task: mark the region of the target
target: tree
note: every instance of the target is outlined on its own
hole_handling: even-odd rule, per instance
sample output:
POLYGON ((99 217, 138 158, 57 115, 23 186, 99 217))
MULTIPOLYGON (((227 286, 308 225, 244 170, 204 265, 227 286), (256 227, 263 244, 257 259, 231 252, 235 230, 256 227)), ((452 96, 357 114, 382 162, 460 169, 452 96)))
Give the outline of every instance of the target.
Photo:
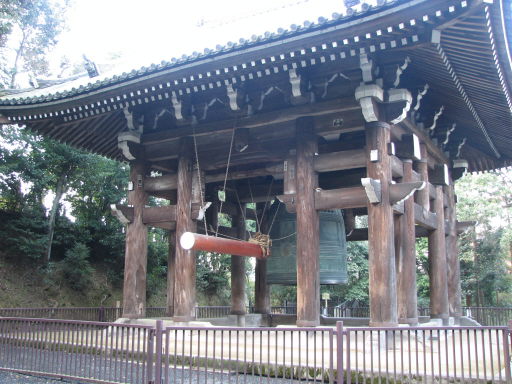
POLYGON ((8 0, 0 5, 0 43, 3 59, 0 63, 0 72, 2 83, 10 88, 15 88, 17 84, 17 76, 23 70, 33 75, 48 74, 48 63, 46 55, 49 49, 57 43, 57 37, 64 27, 64 12, 67 5, 67 0, 60 4, 53 3, 48 0, 8 0))

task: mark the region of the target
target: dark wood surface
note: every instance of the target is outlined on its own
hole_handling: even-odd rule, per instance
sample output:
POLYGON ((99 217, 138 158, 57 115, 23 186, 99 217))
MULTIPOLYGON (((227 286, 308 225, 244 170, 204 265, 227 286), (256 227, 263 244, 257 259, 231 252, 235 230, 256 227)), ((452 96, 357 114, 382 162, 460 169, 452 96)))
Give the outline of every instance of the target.
POLYGON ((297 220, 296 224, 297 254, 297 326, 318 326, 320 319, 320 290, 319 267, 319 216, 315 206, 315 189, 318 185, 318 179, 313 167, 314 157, 318 150, 316 137, 313 131, 314 121, 312 117, 305 117, 296 120, 296 154, 297 162, 296 173, 297 187, 297 220))
POLYGON ((127 225, 126 232, 125 265, 124 274, 123 297, 123 317, 130 318, 144 318, 146 314, 146 298, 147 244, 147 228, 143 221, 143 210, 148 198, 147 194, 144 191, 143 182, 146 171, 146 167, 143 161, 137 161, 130 164, 130 179, 133 184, 133 190, 128 192, 128 203, 133 206, 133 221, 127 225))
MULTIPOLYGON (((194 250, 185 250, 181 247, 177 245, 175 259, 176 271, 180 272, 175 274, 174 307, 174 321, 188 321, 193 320, 195 315, 194 310, 196 295, 196 282, 195 278, 196 266, 195 254, 194 250)), ((183 233, 196 230, 191 214, 192 190, 193 144, 191 137, 187 137, 181 140, 180 155, 178 165, 178 187, 176 223, 176 239, 178 241, 183 233)))
POLYGON ((367 177, 380 181, 382 197, 381 203, 376 204, 368 203, 369 268, 370 323, 371 326, 397 326, 397 297, 393 221, 393 209, 389 202, 389 184, 392 178, 390 158, 388 154, 388 145, 390 141, 390 125, 380 122, 366 124, 367 177), (377 150, 379 160, 374 162, 369 159, 371 150, 377 150))
MULTIPOLYGON (((246 313, 246 289, 245 258, 235 254, 231 256, 231 314, 238 315, 242 315, 246 313)), ((241 240, 245 240, 247 236, 245 217, 246 208, 244 203, 239 206, 237 205, 238 209, 236 214, 233 218, 233 224, 237 231, 237 238, 241 240)))
POLYGON ((441 318, 445 324, 449 315, 448 298, 447 275, 446 249, 445 238, 445 231, 444 208, 443 199, 444 195, 442 186, 436 186, 436 198, 434 202, 434 210, 436 214, 437 224, 437 229, 432 231, 428 238, 428 248, 430 271, 429 270, 430 286, 430 314, 432 318, 441 318))

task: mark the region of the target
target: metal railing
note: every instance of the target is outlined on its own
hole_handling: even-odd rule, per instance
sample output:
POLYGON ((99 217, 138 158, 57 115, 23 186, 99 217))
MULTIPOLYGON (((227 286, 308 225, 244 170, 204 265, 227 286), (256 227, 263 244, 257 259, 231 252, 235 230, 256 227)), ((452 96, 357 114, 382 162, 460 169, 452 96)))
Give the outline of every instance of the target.
MULTIPOLYGON (((58 308, 0 308, 0 316, 9 317, 41 318, 109 322, 113 322, 122 316, 122 308, 114 307, 63 307, 58 308)), ((506 326, 508 319, 512 319, 512 307, 463 307, 463 315, 472 318, 480 324, 488 326, 506 326)), ((352 317, 369 318, 369 308, 360 306, 356 307, 336 307, 321 308, 321 313, 329 317, 342 318, 352 317)), ((230 315, 230 306, 197 306, 195 310, 196 318, 203 319, 224 317, 230 315)), ((270 314, 296 315, 298 309, 294 306, 272 306, 270 314)), ((153 318, 166 317, 166 307, 147 307, 146 317, 153 318)), ((417 309, 420 316, 429 316, 430 312, 429 308, 422 307, 417 309)), ((247 306, 247 313, 253 313, 255 308, 247 306)))
POLYGON ((212 327, 164 327, 161 319, 151 326, 44 319, 0 318, 0 370, 100 383, 249 383, 264 382, 279 383, 302 382, 355 383, 380 382, 388 383, 437 382, 477 382, 512 383, 510 369, 510 341, 512 327, 462 327, 344 328, 342 322, 338 322, 336 328, 256 328, 212 327))

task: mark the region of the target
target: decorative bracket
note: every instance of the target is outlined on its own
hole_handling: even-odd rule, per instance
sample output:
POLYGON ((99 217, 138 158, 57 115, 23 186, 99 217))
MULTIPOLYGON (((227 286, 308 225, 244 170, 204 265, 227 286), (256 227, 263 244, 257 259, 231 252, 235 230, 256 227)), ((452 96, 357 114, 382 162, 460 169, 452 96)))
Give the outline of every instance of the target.
POLYGON ((366 194, 370 203, 375 204, 380 203, 381 201, 381 184, 380 180, 376 180, 371 178, 361 178, 361 183, 365 189, 366 194))
POLYGON ((139 151, 133 147, 133 144, 138 145, 140 144, 141 133, 136 131, 126 131, 118 133, 118 147, 122 152, 124 157, 128 160, 135 160, 137 157, 139 151), (130 142, 132 144, 130 147, 130 142))
POLYGON ((454 131, 456 127, 456 123, 453 123, 451 128, 450 128, 447 130, 445 139, 442 144, 445 146, 448 144, 450 135, 454 131))
POLYGON ((432 134, 436 127, 438 119, 442 114, 444 111, 444 106, 445 105, 441 106, 438 112, 436 112, 434 116, 432 125, 428 128, 428 131, 432 134))
POLYGON ((361 85, 357 88, 355 92, 355 96, 356 100, 360 102, 362 109, 363 116, 367 122, 371 122, 378 121, 378 107, 377 103, 382 103, 384 99, 384 92, 382 88, 376 84, 367 84, 365 85, 361 85))
POLYGON ((465 144, 467 140, 467 139, 468 138, 464 137, 460 144, 459 144, 457 148, 457 152, 455 157, 458 158, 460 158, 462 148, 465 144))
POLYGON ((418 112, 418 111, 421 106, 421 102, 422 98, 426 95, 429 89, 429 87, 428 83, 424 86, 423 90, 418 92, 416 99, 416 103, 413 109, 415 113, 418 112))
POLYGON ((469 166, 468 161, 464 159, 454 159, 453 162, 452 172, 451 172, 453 180, 457 180, 463 176, 466 172, 469 166))
POLYGON ((237 90, 233 88, 232 84, 227 84, 226 89, 227 87, 227 95, 229 100, 229 104, 232 111, 237 111, 240 109, 237 102, 238 91, 237 90))
POLYGON ((393 84, 394 88, 397 88, 399 85, 401 76, 411 62, 411 60, 409 56, 407 56, 404 61, 403 65, 402 66, 398 65, 397 68, 396 72, 396 76, 395 80, 393 84))
POLYGON ((123 225, 127 225, 133 221, 133 207, 123 205, 111 204, 110 209, 111 207, 112 214, 117 217, 117 218, 123 225))
POLYGON ((400 106, 399 111, 392 111, 391 108, 387 108, 388 112, 388 115, 393 116, 389 121, 393 124, 397 124, 404 120, 407 116, 407 114, 411 106, 412 100, 412 96, 410 92, 406 89, 401 89, 393 88, 388 91, 388 101, 390 105, 389 107, 393 107, 400 106))
POLYGON ((124 107, 123 110, 124 115, 127 123, 127 127, 129 131, 138 132, 142 133, 143 129, 143 128, 142 124, 138 124, 135 120, 133 116, 133 113, 129 111, 128 107, 124 107))
POLYGON ((174 111, 175 118, 178 120, 182 120, 184 119, 182 113, 182 102, 178 100, 176 94, 173 92, 172 94, 171 101, 174 111))
POLYGON ((391 206, 392 205, 399 204, 407 199, 413 195, 416 191, 421 190, 426 187, 427 183, 424 181, 418 181, 416 182, 409 182, 393 184, 390 185, 389 196, 391 206))
POLYGON ((360 57, 360 66, 362 73, 363 81, 364 83, 368 83, 373 81, 373 60, 369 59, 367 54, 361 54, 360 57))
POLYGON ((303 96, 301 90, 301 76, 297 74, 296 69, 293 68, 289 70, 289 78, 292 89, 292 93, 293 97, 299 97, 303 96))

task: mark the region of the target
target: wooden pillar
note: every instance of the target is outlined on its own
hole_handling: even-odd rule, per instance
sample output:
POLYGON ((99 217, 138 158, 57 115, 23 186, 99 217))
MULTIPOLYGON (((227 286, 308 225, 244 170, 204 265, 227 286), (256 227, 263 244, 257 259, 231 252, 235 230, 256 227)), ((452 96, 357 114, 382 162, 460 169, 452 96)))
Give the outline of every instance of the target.
MULTIPOLYGON (((396 250, 398 255, 397 270, 397 295, 398 323, 416 325, 418 322, 417 299, 416 270, 415 233, 414 199, 411 197, 404 201, 404 214, 399 218, 400 222, 399 230, 400 232, 400 240, 399 248, 396 250)), ((413 177, 412 160, 403 160, 404 175, 403 182, 413 182, 413 177)))
POLYGON ((176 269, 175 264, 176 240, 176 231, 169 231, 168 248, 168 257, 167 280, 167 291, 166 314, 169 318, 174 316, 174 301, 175 279, 175 273, 176 269))
MULTIPOLYGON (((231 257, 231 314, 236 315, 242 315, 246 314, 246 304, 245 306, 246 292, 245 265, 246 258, 234 255, 233 255, 231 257)), ((246 239, 246 234, 247 232, 245 226, 246 224, 244 219, 245 215, 245 204, 242 204, 240 208, 237 203, 237 214, 233 218, 233 223, 237 230, 237 238, 242 239, 246 239)))
POLYGON ((416 192, 416 199, 418 204, 423 207, 424 211, 429 211, 430 209, 429 184, 428 186, 429 179, 428 174, 428 154, 426 146, 423 142, 420 146, 421 160, 420 159, 417 166, 418 168, 418 172, 421 176, 422 180, 427 183, 426 187, 416 192))
POLYGON ((390 141, 390 125, 383 122, 366 123, 366 137, 367 169, 368 177, 380 181, 381 185, 381 202, 376 204, 368 203, 369 273, 370 319, 370 326, 397 326, 397 299, 393 220, 393 214, 392 207, 389 202, 389 185, 392 179, 390 158, 388 154, 388 145, 390 141))
POLYGON ((434 211, 436 214, 436 219, 437 229, 429 233, 428 240, 428 244, 430 272, 430 308, 431 318, 442 318, 444 326, 448 324, 449 311, 448 306, 447 269, 446 256, 445 233, 443 191, 443 186, 436 186, 436 196, 434 204, 434 211))
POLYGON ((146 314, 146 285, 148 233, 147 228, 142 222, 143 209, 147 201, 148 197, 144 190, 143 182, 145 175, 146 168, 143 161, 138 160, 130 163, 130 178, 133 188, 128 194, 128 204, 133 205, 133 221, 127 225, 126 235, 125 261, 123 295, 123 317, 128 318, 144 318, 146 314))
MULTIPOLYGON (((264 314, 270 314, 270 288, 267 283, 267 263, 266 259, 256 259, 255 274, 255 313, 264 314)), ((268 233, 268 227, 267 212, 266 214, 261 216, 260 231, 265 234, 268 233)), ((256 212, 263 212, 266 203, 256 203, 256 212)))
MULTIPOLYGON (((181 247, 177 245, 176 249, 175 264, 177 273, 175 275, 174 304, 174 320, 181 322, 191 321, 195 318, 196 283, 195 279, 196 267, 195 252, 192 250, 185 250, 181 247)), ((193 153, 192 140, 189 136, 181 140, 181 144, 179 157, 177 174, 178 178, 177 199, 176 228, 176 238, 179 239, 184 232, 194 232, 196 228, 191 216, 192 186, 192 174, 193 160, 192 155, 193 153)))
POLYGON ((448 235, 446 239, 447 271, 448 270, 447 279, 449 310, 449 316, 454 318, 456 323, 460 323, 460 317, 462 316, 461 297, 460 268, 460 262, 457 242, 458 238, 456 226, 456 203, 454 186, 452 180, 450 180, 450 185, 445 188, 448 199, 448 202, 446 210, 446 218, 448 225, 448 235))
POLYGON ((296 210, 297 216, 296 234, 297 248, 297 326, 319 326, 320 314, 320 289, 319 266, 319 215, 315 208, 315 189, 318 185, 318 178, 313 167, 313 162, 318 146, 317 139, 313 131, 314 125, 314 119, 310 117, 304 117, 296 120, 296 154, 297 206, 296 210))

